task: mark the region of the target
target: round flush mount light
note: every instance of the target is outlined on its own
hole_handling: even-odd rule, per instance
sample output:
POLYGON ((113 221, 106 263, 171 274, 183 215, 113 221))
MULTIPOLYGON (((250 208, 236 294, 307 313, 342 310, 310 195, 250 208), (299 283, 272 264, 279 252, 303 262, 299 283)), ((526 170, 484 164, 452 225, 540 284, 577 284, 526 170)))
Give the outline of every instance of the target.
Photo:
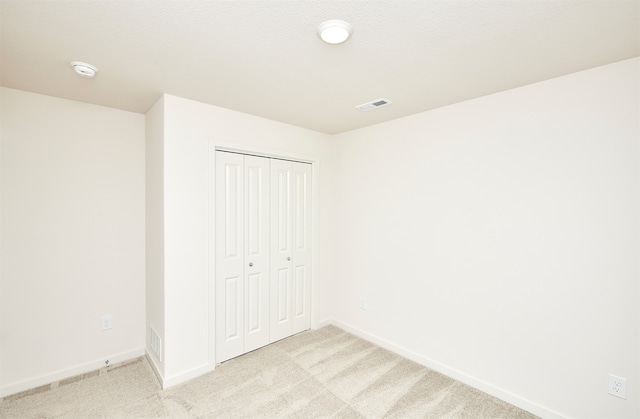
POLYGON ((75 62, 71 62, 71 66, 73 67, 77 74, 81 76, 90 78, 95 76, 96 72, 98 71, 96 67, 87 63, 74 61, 75 62))
POLYGON ((342 43, 348 39, 352 32, 352 28, 349 23, 341 20, 329 20, 322 23, 318 27, 318 36, 325 42, 331 44, 338 44, 342 43))

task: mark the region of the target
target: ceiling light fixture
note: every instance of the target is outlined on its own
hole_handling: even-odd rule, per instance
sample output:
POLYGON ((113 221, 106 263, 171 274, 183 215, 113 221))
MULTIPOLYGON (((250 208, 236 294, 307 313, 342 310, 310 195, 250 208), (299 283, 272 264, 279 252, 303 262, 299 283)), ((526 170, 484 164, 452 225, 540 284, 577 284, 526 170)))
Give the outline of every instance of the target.
POLYGON ((90 78, 94 77, 97 71, 98 71, 96 67, 86 63, 74 61, 75 62, 71 62, 71 66, 72 66, 78 75, 85 77, 90 78))
POLYGON ((352 32, 352 28, 349 23, 341 20, 329 20, 320 24, 317 31, 320 38, 325 42, 331 44, 338 44, 342 43, 348 39, 352 32))

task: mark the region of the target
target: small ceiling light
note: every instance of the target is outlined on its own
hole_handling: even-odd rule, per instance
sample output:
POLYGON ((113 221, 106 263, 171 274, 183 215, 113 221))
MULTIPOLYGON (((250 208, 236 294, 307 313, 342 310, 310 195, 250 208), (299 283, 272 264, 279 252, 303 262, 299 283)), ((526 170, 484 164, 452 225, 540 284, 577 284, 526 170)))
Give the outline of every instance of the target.
POLYGON ((341 20, 329 20, 322 23, 318 26, 318 36, 325 42, 331 44, 339 44, 347 40, 350 36, 352 32, 352 28, 349 23, 341 20))
POLYGON ((94 77, 97 71, 98 71, 96 67, 86 63, 74 61, 75 62, 71 62, 72 67, 73 67, 77 74, 81 76, 90 78, 94 77))

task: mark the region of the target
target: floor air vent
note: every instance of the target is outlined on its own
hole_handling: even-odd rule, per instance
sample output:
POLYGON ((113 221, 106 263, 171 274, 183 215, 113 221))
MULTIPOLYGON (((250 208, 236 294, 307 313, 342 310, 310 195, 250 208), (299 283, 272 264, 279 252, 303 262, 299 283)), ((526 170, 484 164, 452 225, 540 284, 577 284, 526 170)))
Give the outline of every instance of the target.
POLYGON ((356 106, 356 108, 360 109, 362 111, 368 111, 377 108, 381 107, 386 106, 392 103, 391 101, 387 99, 382 98, 373 101, 356 106))
POLYGON ((151 326, 150 331, 150 345, 152 350, 156 355, 157 356, 159 361, 162 362, 162 343, 160 338, 156 331, 151 326))

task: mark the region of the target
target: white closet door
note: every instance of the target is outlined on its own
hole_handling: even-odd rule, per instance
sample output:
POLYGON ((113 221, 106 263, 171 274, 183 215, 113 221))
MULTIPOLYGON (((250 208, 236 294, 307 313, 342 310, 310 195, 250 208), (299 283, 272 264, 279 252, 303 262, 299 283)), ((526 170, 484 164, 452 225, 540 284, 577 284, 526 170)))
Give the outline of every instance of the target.
POLYGON ((271 343, 310 328, 311 250, 311 165, 279 160, 272 160, 271 165, 271 240, 272 244, 271 251, 271 343))
POLYGON ((292 298, 292 264, 291 259, 293 255, 292 242, 292 162, 273 159, 271 163, 271 292, 270 341, 273 342, 291 335, 292 325, 292 310, 291 306, 292 298))
POLYGON ((311 165, 281 160, 223 152, 216 152, 216 278, 215 282, 216 306, 216 362, 222 362, 299 332, 310 328, 311 280, 311 165))
POLYGON ((270 242, 269 238, 270 220, 270 197, 269 193, 270 173, 270 159, 262 157, 244 156, 245 184, 245 273, 245 296, 244 300, 245 312, 245 332, 244 353, 251 351, 269 343, 269 286, 270 242))
POLYGON ((292 213, 293 229, 293 253, 292 260, 293 264, 292 299, 292 329, 291 334, 299 333, 310 328, 311 320, 311 238, 311 165, 303 163, 293 163, 292 213))
POLYGON ((216 285, 215 289, 216 307, 216 359, 220 362, 242 354, 244 347, 244 206, 244 181, 243 156, 237 154, 216 152, 216 285))
POLYGON ((263 346, 269 343, 270 253, 270 207, 269 203, 270 159, 223 152, 216 152, 216 360, 221 362, 263 346))

